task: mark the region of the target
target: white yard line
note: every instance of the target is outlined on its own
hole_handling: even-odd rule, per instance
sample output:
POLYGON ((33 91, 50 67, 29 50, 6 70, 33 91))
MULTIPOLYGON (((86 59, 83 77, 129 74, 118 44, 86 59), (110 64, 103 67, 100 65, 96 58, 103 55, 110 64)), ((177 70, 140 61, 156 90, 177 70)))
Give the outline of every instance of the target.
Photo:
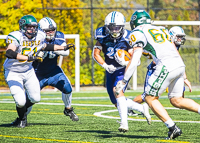
MULTIPOLYGON (((109 110, 98 112, 94 112, 96 113, 92 114, 98 117, 100 117, 112 119, 120 119, 120 117, 116 117, 104 115, 101 114, 113 112, 118 112, 118 110, 116 109, 113 110, 109 110)), ((80 106, 87 106, 102 107, 116 107, 113 105, 108 105, 92 104, 73 104, 71 105, 80 106)), ((64 103, 50 103, 40 102, 36 104, 47 105, 64 105, 64 103)), ((177 121, 179 120, 175 121, 174 119, 175 122, 186 123, 200 123, 200 121, 177 121)), ((145 119, 138 119, 128 118, 128 120, 137 121, 143 121, 147 122, 146 121, 145 119)), ((0 100, 0 103, 16 103, 13 101, 3 100, 3 98, 1 102, 0 100)), ((165 109, 182 110, 177 108, 171 107, 165 107, 165 109)), ((159 120, 152 120, 152 122, 162 122, 159 120)))
MULTIPOLYGON (((104 115, 101 114, 113 112, 118 112, 118 110, 116 109, 114 110, 109 110, 98 112, 94 112, 96 113, 92 114, 98 117, 100 117, 112 119, 120 119, 120 117, 116 117, 104 115)), ((200 123, 200 121, 182 121, 174 120, 174 122, 187 123, 200 123)), ((137 121, 145 121, 146 123, 146 120, 144 119, 138 119, 128 118, 128 120, 137 121)), ((152 122, 161 122, 161 120, 152 120, 152 122)), ((171 109, 173 108, 169 108, 167 109, 171 109)))

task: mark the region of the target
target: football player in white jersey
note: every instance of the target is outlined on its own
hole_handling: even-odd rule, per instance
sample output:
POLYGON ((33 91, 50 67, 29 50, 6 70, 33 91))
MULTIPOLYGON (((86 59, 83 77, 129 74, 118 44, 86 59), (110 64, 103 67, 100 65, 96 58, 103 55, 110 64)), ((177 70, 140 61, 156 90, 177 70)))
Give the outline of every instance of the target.
POLYGON ((155 70, 148 80, 147 86, 145 88, 145 100, 148 104, 151 109, 155 114, 167 127, 169 129, 168 136, 169 139, 173 139, 181 135, 182 133, 181 129, 177 127, 170 117, 167 112, 158 99, 159 97, 166 89, 168 86, 169 90, 168 97, 172 105, 178 108, 184 109, 198 113, 200 113, 200 105, 194 101, 190 99, 182 97, 184 82, 185 65, 174 44, 170 42, 170 36, 168 32, 165 27, 159 26, 155 26, 151 25, 151 19, 149 15, 146 11, 142 10, 138 10, 132 15, 130 23, 132 30, 129 41, 130 41, 130 45, 134 48, 134 52, 130 61, 126 68, 123 80, 119 81, 116 86, 116 94, 121 95, 125 84, 130 78, 135 70, 137 66, 137 62, 139 61, 143 51, 147 52, 151 54, 156 64, 155 70))
POLYGON ((25 114, 28 107, 40 101, 40 87, 39 82, 35 74, 34 70, 32 66, 32 61, 40 61, 43 59, 39 55, 40 50, 48 51, 63 50, 67 50, 72 47, 74 47, 74 45, 61 46, 57 45, 48 44, 44 43, 45 38, 46 36, 44 32, 38 30, 38 24, 36 18, 31 15, 24 15, 19 21, 20 31, 15 31, 8 34, 6 41, 8 45, 6 52, 6 56, 7 58, 4 63, 4 68, 5 72, 4 73, 5 79, 10 89, 12 95, 16 104, 17 113, 19 117, 14 121, 12 125, 16 125, 18 127, 23 128, 27 125, 26 114, 25 114), (27 94, 31 102, 26 102, 25 91, 27 94))
MULTIPOLYGON (((185 38, 186 35, 183 29, 179 26, 174 26, 169 30, 170 38, 170 39, 176 47, 178 51, 179 51, 179 50, 182 44, 183 46, 184 44, 186 39, 185 38)), ((145 83, 144 84, 144 88, 147 84, 148 78, 150 77, 155 70, 155 66, 156 66, 155 62, 152 61, 147 68, 148 69, 146 75, 145 83)), ((141 95, 137 95, 139 96, 135 97, 133 101, 140 103, 144 102, 145 101, 144 97, 145 99, 145 92, 141 95)), ((192 87, 190 82, 187 78, 187 76, 185 72, 184 78, 184 82, 188 87, 190 92, 192 92, 192 87)), ((152 59, 151 55, 148 54, 150 53, 143 53, 143 55, 144 55, 151 58, 152 59)), ((183 86, 183 94, 182 96, 184 97, 185 86, 184 88, 183 86)))

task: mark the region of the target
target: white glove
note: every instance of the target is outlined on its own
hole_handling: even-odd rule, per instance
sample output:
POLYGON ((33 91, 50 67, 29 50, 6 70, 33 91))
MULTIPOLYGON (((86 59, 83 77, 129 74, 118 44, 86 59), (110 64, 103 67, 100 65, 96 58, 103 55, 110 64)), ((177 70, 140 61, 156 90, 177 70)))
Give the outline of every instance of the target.
POLYGON ((104 69, 110 73, 113 73, 116 69, 117 68, 112 65, 109 65, 105 63, 101 66, 104 68, 104 69))
POLYGON ((118 81, 117 85, 115 87, 115 92, 118 96, 121 91, 122 90, 123 90, 126 85, 127 84, 122 81, 124 80, 119 80, 121 81, 118 81))
POLYGON ((39 53, 37 53, 37 57, 39 57, 43 59, 44 53, 43 51, 39 51, 39 53))
POLYGON ((129 62, 130 61, 125 61, 124 57, 125 55, 125 53, 122 53, 120 58, 119 55, 118 56, 117 51, 114 56, 116 61, 122 66, 127 66, 129 62))

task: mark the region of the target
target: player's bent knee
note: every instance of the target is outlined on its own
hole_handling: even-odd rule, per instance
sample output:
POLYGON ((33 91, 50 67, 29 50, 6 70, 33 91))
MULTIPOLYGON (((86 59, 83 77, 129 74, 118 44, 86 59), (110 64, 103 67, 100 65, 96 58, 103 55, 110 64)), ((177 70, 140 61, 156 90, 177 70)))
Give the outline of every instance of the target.
POLYGON ((71 85, 67 84, 69 85, 64 85, 63 91, 61 91, 65 94, 68 94, 72 92, 72 88, 71 85))
POLYGON ((183 98, 181 97, 172 97, 174 98, 170 98, 170 101, 172 105, 178 108, 182 108, 182 107, 181 103, 183 98))
POLYGON ((21 107, 25 106, 26 101, 20 100, 22 101, 16 101, 16 106, 20 108, 23 108, 21 107))
POLYGON ((36 103, 40 102, 41 98, 40 95, 39 97, 30 98, 30 100, 32 103, 36 103))

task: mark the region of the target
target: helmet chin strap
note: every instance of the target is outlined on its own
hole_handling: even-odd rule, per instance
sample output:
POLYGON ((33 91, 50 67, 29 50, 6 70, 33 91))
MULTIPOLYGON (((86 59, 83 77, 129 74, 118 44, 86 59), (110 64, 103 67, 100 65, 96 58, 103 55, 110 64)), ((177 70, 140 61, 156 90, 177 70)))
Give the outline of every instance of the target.
POLYGON ((113 38, 118 38, 120 35, 120 33, 115 33, 111 34, 113 38))

